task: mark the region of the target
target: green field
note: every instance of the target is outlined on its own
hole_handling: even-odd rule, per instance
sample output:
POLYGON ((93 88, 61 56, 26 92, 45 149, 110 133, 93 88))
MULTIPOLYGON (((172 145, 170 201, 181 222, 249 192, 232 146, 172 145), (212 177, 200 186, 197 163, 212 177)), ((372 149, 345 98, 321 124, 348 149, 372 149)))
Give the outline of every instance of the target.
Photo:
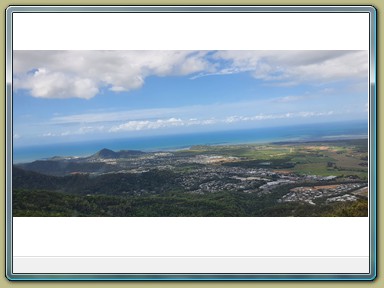
POLYGON ((261 167, 278 169, 282 169, 300 174, 324 176, 354 176, 366 181, 368 177, 368 162, 367 164, 368 152, 367 148, 368 142, 365 138, 361 140, 312 142, 299 143, 292 143, 257 145, 248 144, 244 145, 193 146, 190 150, 179 151, 180 155, 199 155, 204 154, 213 156, 218 155, 232 157, 238 157, 238 161, 232 161, 224 165, 229 165, 249 167, 261 167), (265 162, 269 162, 269 165, 265 165, 265 162), (288 163, 293 165, 282 165, 288 163))
POLYGON ((108 164, 111 159, 89 162, 80 159, 78 163, 71 162, 69 168, 76 167, 75 173, 70 170, 63 176, 40 172, 41 168, 51 173, 52 168, 67 164, 65 160, 41 161, 29 166, 36 169, 38 163, 38 171, 29 170, 22 166, 13 168, 13 216, 51 216, 162 217, 192 216, 201 217, 288 217, 354 216, 365 217, 368 213, 368 192, 358 192, 360 188, 368 187, 368 140, 356 140, 260 144, 201 146, 194 146, 189 149, 172 152, 167 157, 157 156, 151 153, 114 160, 115 166, 108 164), (319 196, 305 196, 315 192, 305 192, 296 194, 291 190, 324 185, 338 186, 343 184, 358 185, 351 189, 341 190, 334 189, 333 194, 323 194, 319 196), (137 165, 131 171, 129 165, 132 158, 142 171, 137 172, 137 165), (90 169, 104 170, 108 172, 86 172, 90 169), (345 196, 353 200, 344 200, 340 198, 345 196))

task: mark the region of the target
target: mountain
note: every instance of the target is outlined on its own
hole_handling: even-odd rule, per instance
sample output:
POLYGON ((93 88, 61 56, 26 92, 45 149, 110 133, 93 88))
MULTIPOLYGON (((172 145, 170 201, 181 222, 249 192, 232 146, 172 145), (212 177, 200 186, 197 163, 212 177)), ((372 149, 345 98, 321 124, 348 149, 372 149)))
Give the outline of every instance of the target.
POLYGON ((74 174, 61 177, 48 175, 25 170, 19 167, 13 166, 12 175, 12 189, 36 190, 40 190, 56 192, 61 192, 73 194, 84 195, 104 194, 105 195, 136 195, 157 194, 181 188, 176 179, 178 175, 170 171, 164 171, 155 169, 141 173, 111 173, 105 174, 95 177, 83 174, 74 174))
POLYGON ((89 159, 113 159, 128 158, 143 155, 147 153, 137 150, 123 150, 116 152, 112 150, 105 148, 90 156, 86 158, 89 159))
POLYGON ((116 152, 105 148, 90 156, 86 157, 65 157, 57 156, 44 160, 38 160, 28 163, 16 164, 16 167, 35 172, 55 176, 64 176, 73 174, 90 173, 99 173, 116 172, 123 169, 118 165, 113 165, 102 160, 111 159, 132 159, 146 154, 145 152, 133 150, 123 150, 116 152))
POLYGON ((29 163, 16 164, 16 167, 31 171, 48 175, 57 176, 63 176, 68 175, 74 173, 92 173, 94 172, 103 173, 111 171, 114 167, 101 162, 89 162, 83 159, 85 158, 80 158, 75 160, 39 160, 29 163))
POLYGON ((109 149, 104 148, 91 156, 89 158, 107 159, 114 159, 119 158, 117 153, 109 149))
POLYGON ((15 166, 13 166, 12 173, 12 189, 36 189, 55 190, 59 190, 61 185, 63 184, 63 178, 54 176, 46 175, 39 173, 25 170, 15 166))

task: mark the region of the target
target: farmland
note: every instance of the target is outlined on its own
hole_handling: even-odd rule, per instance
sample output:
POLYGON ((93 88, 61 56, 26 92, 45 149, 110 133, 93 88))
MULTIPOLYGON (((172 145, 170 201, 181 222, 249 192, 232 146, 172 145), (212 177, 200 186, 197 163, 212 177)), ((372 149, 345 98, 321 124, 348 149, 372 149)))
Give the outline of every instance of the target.
POLYGON ((106 149, 84 158, 58 157, 15 165, 13 174, 14 204, 14 214, 20 216, 155 216, 340 216, 368 216, 368 141, 363 139, 353 140, 322 141, 312 142, 286 142, 263 144, 223 145, 201 145, 175 151, 144 152, 127 150, 116 152, 106 149))

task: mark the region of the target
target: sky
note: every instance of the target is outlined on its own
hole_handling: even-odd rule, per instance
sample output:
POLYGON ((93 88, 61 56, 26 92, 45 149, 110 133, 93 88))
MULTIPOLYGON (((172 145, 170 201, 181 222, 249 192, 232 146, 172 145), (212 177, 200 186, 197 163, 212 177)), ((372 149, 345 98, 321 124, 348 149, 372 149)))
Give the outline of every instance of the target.
POLYGON ((49 51, 16 50, 13 54, 13 134, 14 146, 20 146, 146 136, 217 131, 314 123, 360 120, 368 120, 368 51, 341 50, 269 51, 170 51, 95 51, 91 50, 49 51))

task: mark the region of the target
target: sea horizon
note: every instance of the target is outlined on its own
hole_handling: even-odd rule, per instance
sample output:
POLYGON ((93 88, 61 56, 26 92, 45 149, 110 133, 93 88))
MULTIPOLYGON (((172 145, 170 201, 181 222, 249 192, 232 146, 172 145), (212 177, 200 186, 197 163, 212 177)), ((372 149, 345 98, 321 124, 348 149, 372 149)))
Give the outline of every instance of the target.
POLYGON ((317 141, 325 141, 351 139, 363 139, 368 138, 368 125, 367 121, 358 121, 336 122, 309 124, 303 124, 287 126, 268 127, 245 129, 182 134, 168 135, 144 136, 132 138, 106 139, 81 142, 62 143, 17 147, 13 147, 13 164, 24 163, 47 159, 57 156, 64 157, 84 157, 89 156, 105 148, 116 151, 125 150, 138 150, 146 152, 167 151, 174 151, 189 148, 196 145, 226 145, 259 144, 277 142, 294 142, 317 141))

